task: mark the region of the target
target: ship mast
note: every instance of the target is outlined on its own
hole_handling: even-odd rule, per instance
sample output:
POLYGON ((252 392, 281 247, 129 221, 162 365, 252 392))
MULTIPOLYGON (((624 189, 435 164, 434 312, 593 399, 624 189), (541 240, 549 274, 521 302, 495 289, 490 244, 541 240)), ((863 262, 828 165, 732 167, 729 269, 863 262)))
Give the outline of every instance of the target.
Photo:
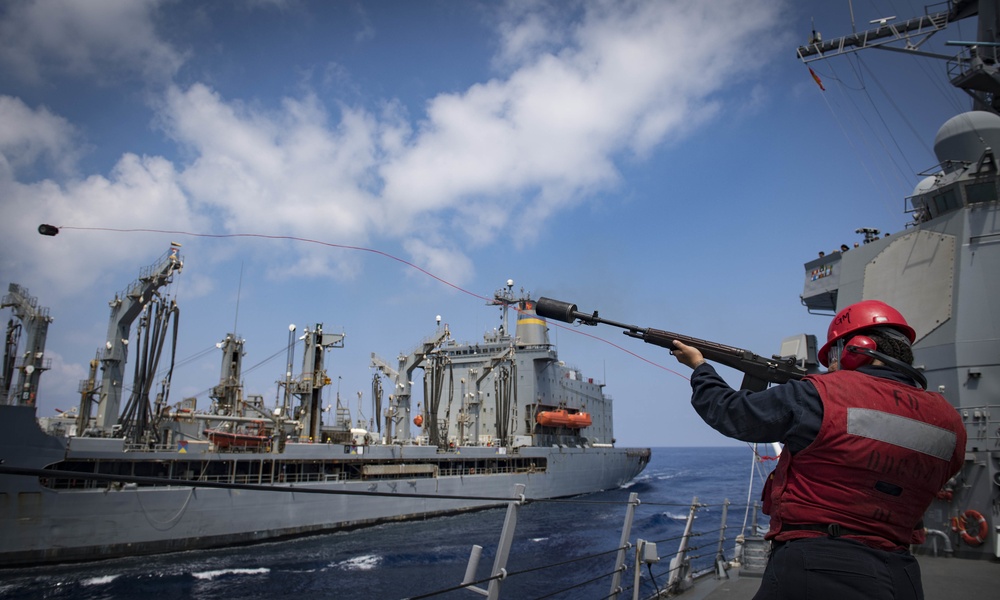
POLYGON ((996 0, 950 0, 948 10, 927 14, 900 22, 894 22, 895 16, 871 20, 876 28, 826 41, 814 31, 808 44, 797 49, 797 56, 806 64, 815 61, 871 48, 894 51, 947 60, 949 77, 952 85, 966 92, 973 99, 974 109, 1000 114, 1000 72, 997 67, 1000 49, 996 34, 1000 28, 1000 14, 996 0), (964 50, 957 57, 921 51, 920 47, 935 34, 945 29, 953 22, 978 15, 978 33, 976 41, 949 41, 946 45, 959 46, 964 50))
POLYGON ((423 365, 426 358, 451 335, 447 324, 442 327, 438 316, 438 327, 435 333, 409 354, 398 356, 398 369, 392 369, 387 362, 378 357, 375 353, 371 353, 371 367, 376 369, 376 378, 380 374, 385 375, 394 381, 393 393, 389 395, 390 405, 386 415, 384 438, 387 444, 391 440, 406 442, 411 439, 410 429, 408 424, 411 412, 412 374, 415 369, 423 365))
MULTIPOLYGON (((331 334, 323 332, 323 326, 320 322, 313 330, 305 327, 304 334, 300 339, 304 340, 302 371, 299 379, 290 379, 290 370, 284 382, 277 382, 286 386, 286 394, 296 395, 301 403, 296 418, 304 424, 299 435, 307 440, 317 442, 322 441, 322 389, 331 383, 326 371, 324 359, 325 355, 324 351, 333 348, 344 348, 345 333, 331 334)), ((290 332, 294 332, 294 328, 290 326, 290 332)), ((346 429, 351 426, 347 422, 346 429)))
POLYGON ((14 405, 35 405, 41 373, 49 368, 52 360, 43 358, 48 326, 52 321, 48 308, 38 306, 36 298, 29 295, 27 290, 16 284, 9 285, 9 293, 4 296, 0 308, 12 307, 14 316, 20 321, 20 325, 15 324, 13 319, 8 323, 3 368, 0 374, 0 402, 7 402, 11 389, 12 380, 14 369, 18 370, 18 381, 10 401, 14 405), (21 329, 26 330, 25 349, 19 360, 15 359, 21 329))
POLYGON ((235 415, 242 400, 242 359, 245 354, 244 349, 245 341, 235 333, 229 335, 221 342, 216 345, 223 353, 219 384, 211 389, 210 396, 216 403, 214 413, 225 415, 235 415))
MULTIPOLYGON (((109 434, 118 422, 125 366, 127 359, 127 346, 132 322, 136 319, 158 290, 172 281, 172 276, 183 268, 183 262, 178 253, 181 245, 171 242, 171 248, 154 264, 141 272, 140 277, 122 294, 117 296, 110 302, 111 312, 107 339, 101 359, 103 373, 95 427, 103 434, 109 434)), ((91 408, 89 404, 81 407, 80 418, 83 423, 88 421, 91 408)))

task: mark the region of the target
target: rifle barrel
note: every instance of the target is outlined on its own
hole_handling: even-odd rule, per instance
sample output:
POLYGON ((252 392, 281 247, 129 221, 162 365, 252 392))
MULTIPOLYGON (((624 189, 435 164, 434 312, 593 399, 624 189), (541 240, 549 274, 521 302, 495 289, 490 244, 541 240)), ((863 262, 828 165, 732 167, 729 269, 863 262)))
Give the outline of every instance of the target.
POLYGON ((542 297, 537 300, 535 308, 537 315, 569 323, 579 320, 587 325, 605 324, 624 329, 625 334, 662 347, 672 348, 672 340, 676 339, 688 345, 696 345, 700 347, 739 357, 745 355, 745 350, 701 339, 666 331, 615 322, 599 317, 596 311, 592 314, 580 312, 575 304, 542 297))
POLYGON ((606 324, 623 329, 623 334, 669 349, 673 349, 673 340, 677 340, 687 345, 695 347, 709 360, 715 361, 741 371, 747 376, 744 382, 745 389, 759 390, 766 388, 767 382, 779 383, 794 379, 801 379, 807 372, 796 365, 793 358, 785 358, 773 357, 769 359, 746 350, 672 332, 620 323, 601 318, 596 310, 593 314, 581 313, 575 304, 542 297, 536 301, 535 310, 539 316, 569 323, 577 320, 586 325, 606 324))
POLYGON ((592 314, 583 313, 579 311, 576 304, 541 297, 536 302, 535 308, 536 314, 545 318, 549 318, 572 324, 577 319, 583 324, 590 325, 605 324, 635 332, 645 333, 647 330, 634 325, 620 323, 599 317, 597 310, 592 314))

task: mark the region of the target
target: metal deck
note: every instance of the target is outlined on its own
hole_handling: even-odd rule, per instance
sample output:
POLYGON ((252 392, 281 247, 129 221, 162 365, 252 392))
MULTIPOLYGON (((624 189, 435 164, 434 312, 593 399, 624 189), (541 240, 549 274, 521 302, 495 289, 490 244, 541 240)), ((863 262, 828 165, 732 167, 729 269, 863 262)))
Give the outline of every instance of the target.
MULTIPOLYGON (((1000 561, 977 560, 918 556, 921 568, 925 600, 953 600, 957 598, 994 598, 1000 585, 1000 561)), ((760 584, 760 577, 741 577, 731 572, 731 578, 720 582, 716 585, 710 582, 704 582, 689 592, 698 592, 700 588, 714 588, 705 595, 691 594, 690 598, 701 598, 705 600, 740 600, 752 598, 760 584)), ((688 598, 690 594, 686 593, 680 597, 688 598)))

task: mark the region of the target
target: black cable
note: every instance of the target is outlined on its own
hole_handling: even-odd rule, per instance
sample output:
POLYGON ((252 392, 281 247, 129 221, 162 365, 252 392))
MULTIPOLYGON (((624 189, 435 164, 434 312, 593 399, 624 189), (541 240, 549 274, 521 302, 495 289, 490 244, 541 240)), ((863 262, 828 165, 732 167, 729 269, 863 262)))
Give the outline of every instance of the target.
POLYGON ((403 600, 420 600, 470 587, 479 584, 491 581, 495 579, 502 579, 508 576, 504 573, 493 576, 484 579, 462 584, 449 588, 423 594, 417 596, 413 596, 402 599, 403 600))
POLYGON ((648 573, 653 584, 657 592, 657 598, 659 598, 661 594, 660 590, 656 581, 655 577, 652 572, 651 565, 653 563, 646 563, 648 573))
MULTIPOLYGON (((916 171, 909 164, 897 140, 878 107, 872 97, 866 84, 862 81, 864 96, 875 113, 879 121, 887 133, 889 138, 898 151, 902 156, 903 160, 907 162, 907 167, 910 173, 916 171)), ((893 166, 897 169, 898 173, 907 176, 907 174, 897 162, 894 153, 888 152, 888 148, 880 140, 880 144, 886 152, 893 166)), ((871 74, 870 70, 860 56, 853 56, 858 65, 871 74)), ((860 71, 856 69, 856 75, 859 79, 862 79, 860 71)), ((893 102, 892 106, 899 112, 898 108, 893 102)), ((877 77, 872 79, 877 82, 877 77)))
POLYGON ((613 575, 618 571, 612 571, 612 572, 601 575, 579 583, 536 598, 533 600, 542 600, 583 586, 600 580, 613 575))
MULTIPOLYGON (((549 568, 553 568, 602 556, 608 554, 620 551, 623 547, 619 547, 614 549, 568 560, 557 563, 514 571, 507 572, 480 580, 428 593, 418 596, 409 597, 403 600, 415 600, 432 597, 495 579, 502 578, 507 578, 549 568)), ((554 594, 558 594, 602 578, 614 573, 606 574, 591 580, 556 591, 554 594)))
MULTIPOLYGON (((217 348, 214 344, 194 354, 180 360, 176 364, 177 368, 183 367, 195 362, 217 350, 217 348)), ((161 376, 165 373, 162 371, 157 375, 161 376)))
POLYGON ((581 504, 612 505, 618 505, 629 504, 629 501, 625 500, 621 501, 609 501, 587 500, 570 499, 548 498, 540 499, 534 500, 535 502, 556 503, 581 504))
POLYGON ((692 556, 685 556, 686 560, 682 563, 659 574, 660 575, 668 575, 684 567, 688 564, 690 564, 693 560, 703 558, 709 555, 694 555, 692 556))
POLYGON ((79 472, 49 469, 39 469, 11 467, 0 464, 0 474, 5 474, 46 478, 69 478, 116 482, 137 483, 152 485, 165 485, 175 487, 198 487, 222 489, 234 489, 250 491, 308 493, 321 494, 433 499, 450 500, 481 500, 507 503, 520 500, 519 498, 428 494, 339 490, 309 487, 296 487, 292 484, 285 486, 272 486, 201 481, 182 479, 166 479, 158 477, 152 477, 79 472))
POLYGON ((557 563, 533 567, 517 571, 508 572, 508 576, 520 575, 550 568, 562 566, 576 562, 579 562, 618 552, 623 549, 627 549, 627 546, 623 546, 613 549, 589 555, 578 557, 557 563))
MULTIPOLYGON (((643 502, 642 505, 647 506, 657 506, 680 507, 691 507, 691 502, 683 503, 663 503, 643 502)), ((699 503, 698 506, 707 506, 699 503)))
MULTIPOLYGON (((649 542, 658 544, 663 542, 674 541, 679 540, 685 537, 682 533, 682 535, 675 536, 664 539, 656 540, 652 540, 649 542)), ((686 537, 696 537, 702 535, 701 533, 691 533, 686 537)))
MULTIPOLYGON (((276 358, 280 355, 287 352, 289 347, 287 344, 285 347, 252 366, 241 371, 244 374, 251 372, 276 358)), ((191 395, 191 397, 200 397, 211 392, 214 388, 214 386, 191 395)), ((215 349, 214 345, 212 349, 215 349)))

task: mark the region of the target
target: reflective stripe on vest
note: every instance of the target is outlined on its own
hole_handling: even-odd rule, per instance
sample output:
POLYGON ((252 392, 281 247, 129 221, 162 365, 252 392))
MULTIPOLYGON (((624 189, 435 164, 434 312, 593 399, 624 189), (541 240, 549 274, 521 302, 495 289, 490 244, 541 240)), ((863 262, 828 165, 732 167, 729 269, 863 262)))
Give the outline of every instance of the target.
POLYGON ((951 459, 955 449, 957 440, 954 432, 916 420, 872 409, 858 408, 848 408, 847 425, 847 433, 883 442, 915 451, 947 461, 951 459))

